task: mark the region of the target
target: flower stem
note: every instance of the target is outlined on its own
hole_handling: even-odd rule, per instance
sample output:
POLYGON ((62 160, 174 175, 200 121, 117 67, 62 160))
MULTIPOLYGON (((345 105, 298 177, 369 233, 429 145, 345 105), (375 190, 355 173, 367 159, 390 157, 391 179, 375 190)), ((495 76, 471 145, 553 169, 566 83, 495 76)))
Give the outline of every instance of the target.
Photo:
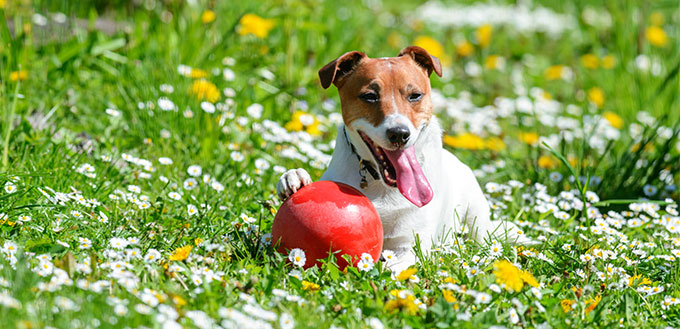
POLYGON ((16 109, 18 97, 18 93, 20 85, 20 79, 17 79, 17 82, 14 93, 14 99, 10 108, 8 112, 6 124, 6 129, 4 143, 2 163, 3 165, 3 171, 6 171, 8 166, 9 141, 10 139, 12 128, 12 123, 16 109))

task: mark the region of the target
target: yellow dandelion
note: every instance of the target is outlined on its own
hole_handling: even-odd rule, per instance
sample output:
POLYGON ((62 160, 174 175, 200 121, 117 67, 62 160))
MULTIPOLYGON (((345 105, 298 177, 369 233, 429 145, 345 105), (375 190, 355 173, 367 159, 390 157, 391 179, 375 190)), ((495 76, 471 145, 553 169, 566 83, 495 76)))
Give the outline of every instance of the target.
POLYGON ((581 57, 581 64, 585 67, 589 69, 596 69, 599 67, 600 61, 598 57, 596 55, 592 54, 586 54, 581 57))
POLYGON ((16 223, 8 220, 2 220, 4 221, 0 221, 0 225, 7 225, 13 227, 17 224, 16 223))
POLYGON ((194 81, 189 91, 189 94, 193 95, 197 100, 201 101, 205 100, 209 102, 213 103, 217 102, 220 98, 220 92, 214 84, 208 81, 203 79, 199 79, 194 81))
POLYGON ((485 67, 488 69, 502 69, 504 65, 504 58, 498 55, 489 55, 489 56, 485 58, 485 67))
POLYGON ((603 112, 603 117, 608 121, 611 126, 615 128, 620 129, 623 127, 624 123, 622 118, 616 114, 611 112, 605 112, 604 114, 603 112))
POLYGON ((544 75, 547 80, 554 80, 561 79, 563 76, 564 66, 562 65, 554 65, 549 67, 544 71, 544 75))
POLYGON ((456 45, 456 53, 460 56, 462 57, 466 57, 470 55, 474 52, 474 46, 469 41, 465 40, 456 45))
POLYGON ((652 281, 647 278, 641 277, 643 276, 639 274, 629 277, 628 283, 632 288, 633 286, 646 285, 652 284, 652 281))
POLYGON ((205 70, 194 68, 192 68, 188 74, 187 76, 191 78, 198 79, 206 78, 208 75, 208 74, 205 70))
POLYGON ((177 307, 181 307, 187 304, 186 300, 180 296, 178 295, 173 295, 172 297, 172 301, 174 302, 177 307))
POLYGON ((302 282, 302 288, 303 290, 307 290, 313 292, 320 290, 320 285, 304 280, 302 282))
POLYGON ((507 260, 502 260, 494 263, 494 270, 493 274, 495 275, 497 284, 505 284, 506 290, 516 292, 521 291, 524 285, 524 282, 522 278, 522 271, 520 270, 507 260))
POLYGON ((568 163, 573 167, 575 167, 579 164, 579 160, 578 158, 573 156, 569 156, 567 159, 568 163))
POLYGON ((320 123, 314 115, 307 113, 303 111, 296 111, 290 121, 285 124, 284 126, 287 130, 292 131, 304 131, 313 136, 320 136, 322 132, 321 133, 320 127, 320 123))
POLYGON ((418 311, 418 306, 414 303, 415 299, 414 295, 409 295, 404 298, 396 298, 398 299, 388 301, 385 305, 385 311, 390 312, 397 311, 404 312, 410 315, 415 315, 418 311))
POLYGON ((477 29, 475 33, 476 39, 478 44, 481 48, 485 48, 490 44, 493 32, 493 28, 492 26, 488 24, 484 24, 477 29))
POLYGON ((454 296, 452 291, 444 289, 442 292, 443 296, 444 299, 449 303, 453 303, 457 301, 457 300, 454 296))
POLYGON ((536 133, 532 132, 520 132, 518 135, 519 140, 525 143, 532 145, 536 145, 538 142, 540 136, 536 133))
MULTIPOLYGON (((648 152, 654 151, 655 150, 655 146, 654 145, 650 143, 646 143, 644 146, 643 151, 648 152)), ((632 152, 636 152, 641 149, 639 148, 641 147, 640 143, 635 143, 631 148, 632 152)))
POLYGON ((259 38, 265 38, 274 27, 275 25, 274 20, 270 19, 266 19, 254 14, 249 13, 241 17, 237 31, 242 36, 246 35, 251 34, 259 38))
POLYGON ((668 42, 668 37, 665 31, 661 28, 657 26, 650 26, 645 30, 645 34, 646 38, 653 46, 660 47, 664 47, 668 42))
POLYGON ((591 311, 595 309, 603 297, 599 296, 599 295, 594 298, 590 298, 585 301, 586 308, 585 313, 587 314, 591 312, 591 311))
POLYGON ((560 302, 560 305, 563 311, 566 313, 571 312, 569 311, 573 310, 573 307, 572 307, 575 302, 574 300, 566 299, 565 299, 560 302))
POLYGON ((601 63, 603 68, 608 69, 609 69, 613 68, 616 64, 616 58, 612 55, 607 55, 603 57, 601 63))
POLYGON ((464 149, 471 150, 480 150, 484 149, 485 145, 484 140, 480 137, 474 134, 470 133, 466 133, 459 135, 455 136, 445 135, 443 138, 443 142, 448 145, 454 148, 464 149))
POLYGON ((152 290, 152 293, 153 291, 155 297, 159 300, 159 302, 163 303, 167 299, 165 295, 163 294, 152 290))
POLYGON ((603 91, 598 87, 592 87, 592 88, 588 90, 587 94, 588 100, 599 108, 603 106, 605 99, 605 97, 603 91))
POLYGON ((14 82, 18 81, 22 81, 26 79, 27 79, 28 76, 27 71, 23 70, 19 70, 21 71, 14 71, 10 73, 10 81, 14 82))
POLYGON ((506 145, 501 138, 497 137, 488 137, 486 141, 486 148, 492 151, 501 151, 505 149, 506 149, 506 145))
POLYGON ((539 157, 538 161, 538 165, 540 168, 549 169, 554 169, 559 165, 558 160, 551 156, 543 155, 539 157))
POLYGON ((539 287, 539 283, 538 282, 532 274, 526 271, 521 271, 521 275, 520 275, 523 282, 530 286, 537 288, 539 287))
POLYGON ((169 258, 170 261, 183 261, 187 259, 193 247, 190 245, 186 245, 186 246, 178 248, 177 248, 169 258))
POLYGON ((202 13, 201 17, 201 21, 205 24, 211 23, 212 22, 216 19, 216 15, 214 11, 210 10, 206 10, 202 13))
POLYGON ((402 281, 404 281, 412 277, 417 271, 417 269, 413 268, 408 268, 408 269, 401 271, 397 277, 397 280, 402 281))

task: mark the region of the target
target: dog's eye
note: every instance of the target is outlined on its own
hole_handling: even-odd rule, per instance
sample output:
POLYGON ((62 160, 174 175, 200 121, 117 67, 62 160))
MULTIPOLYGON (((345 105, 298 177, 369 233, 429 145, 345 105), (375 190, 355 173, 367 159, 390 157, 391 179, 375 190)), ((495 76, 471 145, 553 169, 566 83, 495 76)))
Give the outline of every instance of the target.
POLYGON ((360 95, 359 98, 363 101, 369 103, 376 103, 379 101, 379 97, 377 93, 372 92, 368 92, 360 95))
POLYGON ((411 102, 415 102, 420 101, 423 95, 422 93, 416 93, 418 92, 414 93, 413 93, 408 96, 408 101, 411 102))

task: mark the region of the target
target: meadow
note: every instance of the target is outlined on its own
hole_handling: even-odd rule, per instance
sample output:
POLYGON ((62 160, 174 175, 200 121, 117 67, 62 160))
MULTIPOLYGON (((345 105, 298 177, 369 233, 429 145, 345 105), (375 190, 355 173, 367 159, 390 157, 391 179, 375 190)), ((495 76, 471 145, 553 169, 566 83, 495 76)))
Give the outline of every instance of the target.
POLYGON ((680 216, 678 211, 680 155, 680 8, 677 1, 446 1, 316 0, 218 1, 189 0, 97 1, 0 0, 0 328, 373 328, 637 328, 680 327, 680 216), (306 271, 272 248, 270 231, 279 205, 274 186, 285 169, 303 167, 318 180, 330 158, 341 117, 336 89, 321 89, 316 71, 346 51, 361 50, 371 57, 395 56, 407 45, 419 45, 442 60, 444 77, 432 76, 432 102, 444 130, 444 146, 472 168, 488 198, 494 217, 514 222, 539 245, 524 247, 497 241, 479 245, 458 232, 432 250, 415 249, 419 264, 399 274, 385 269, 391 254, 369 266, 340 271, 332 261, 306 271))

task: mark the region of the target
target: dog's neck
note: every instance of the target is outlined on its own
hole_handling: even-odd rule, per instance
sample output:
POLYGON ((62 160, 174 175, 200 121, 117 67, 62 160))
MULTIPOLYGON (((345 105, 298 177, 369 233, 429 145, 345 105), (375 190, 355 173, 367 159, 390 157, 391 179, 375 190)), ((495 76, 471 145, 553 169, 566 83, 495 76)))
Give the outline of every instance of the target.
POLYGON ((343 125, 341 128, 342 130, 342 135, 344 135, 346 143, 347 143, 351 151, 356 157, 359 163, 361 180, 360 178, 360 186, 362 189, 366 188, 368 183, 368 179, 372 179, 374 180, 381 179, 378 170, 372 161, 361 157, 358 152, 357 149, 350 139, 350 138, 347 132, 347 127, 343 125))
MULTIPOLYGON (((352 186, 369 196, 374 195, 395 194, 395 198, 403 198, 396 188, 390 188, 384 185, 380 176, 375 180, 367 170, 363 170, 363 178, 361 162, 366 160, 375 168, 377 168, 372 155, 358 133, 354 130, 342 124, 338 126, 338 133, 331 162, 321 179, 341 182, 352 186), (364 177, 367 184, 361 184, 364 177)), ((433 182, 440 169, 436 164, 440 163, 440 154, 442 147, 441 128, 437 119, 434 115, 422 129, 415 143, 416 156, 428 179, 433 182)))

